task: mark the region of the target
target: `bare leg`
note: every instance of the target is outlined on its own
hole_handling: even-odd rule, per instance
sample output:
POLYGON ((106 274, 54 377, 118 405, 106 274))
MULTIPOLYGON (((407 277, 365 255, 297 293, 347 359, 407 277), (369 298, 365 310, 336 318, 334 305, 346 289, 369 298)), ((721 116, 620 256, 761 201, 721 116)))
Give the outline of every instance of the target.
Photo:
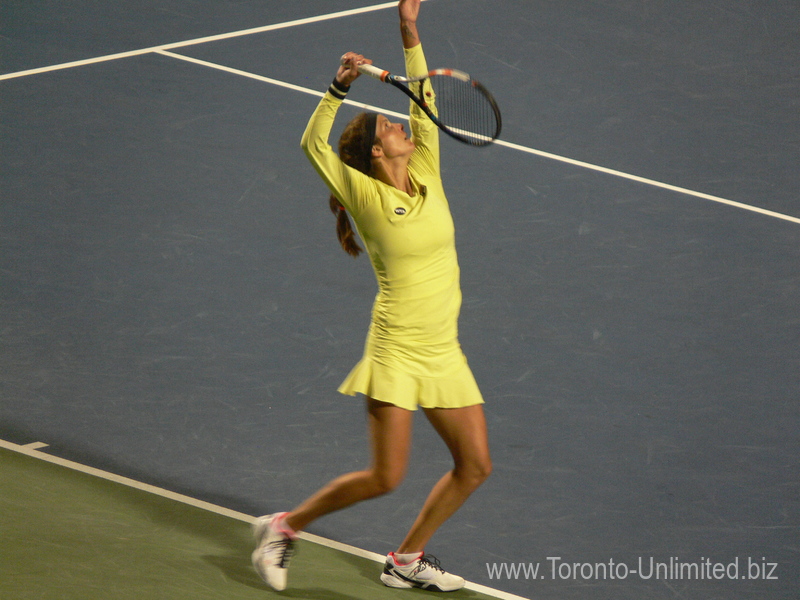
POLYGON ((492 470, 485 419, 482 404, 468 407, 453 409, 425 409, 426 415, 451 452, 455 464, 454 469, 442 477, 432 490, 412 527, 397 551, 399 553, 412 553, 424 551, 425 546, 435 532, 464 502, 483 482, 492 470))
POLYGON ((370 469, 342 475, 329 483, 288 514, 285 521, 294 531, 300 531, 317 518, 367 499, 381 495, 394 489, 402 480, 406 471, 410 447, 413 418, 413 412, 390 404, 367 399, 367 406, 372 458, 370 469))

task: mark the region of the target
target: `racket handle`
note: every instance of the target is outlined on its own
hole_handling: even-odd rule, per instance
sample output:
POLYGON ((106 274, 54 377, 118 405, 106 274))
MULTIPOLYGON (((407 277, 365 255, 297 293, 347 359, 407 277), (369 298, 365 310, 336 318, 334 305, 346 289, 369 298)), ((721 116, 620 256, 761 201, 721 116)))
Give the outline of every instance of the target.
POLYGON ((378 80, 382 81, 386 81, 386 78, 390 75, 389 71, 384 70, 369 64, 363 64, 358 66, 358 71, 363 74, 368 75, 378 80))
MULTIPOLYGON (((391 75, 389 71, 384 70, 369 64, 362 64, 357 67, 359 73, 368 75, 378 80, 385 82, 396 78, 396 76, 391 75)), ((345 60, 342 57, 341 63, 342 65, 346 64, 345 60)))

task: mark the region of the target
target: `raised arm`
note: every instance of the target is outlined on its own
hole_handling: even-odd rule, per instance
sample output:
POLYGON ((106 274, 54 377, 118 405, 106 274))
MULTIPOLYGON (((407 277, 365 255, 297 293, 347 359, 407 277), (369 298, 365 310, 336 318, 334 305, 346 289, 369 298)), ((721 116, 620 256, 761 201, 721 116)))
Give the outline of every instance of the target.
POLYGON ((420 40, 417 29, 417 19, 421 0, 400 0, 398 7, 400 22, 400 28, 404 48, 408 49, 420 44, 420 40))
MULTIPOLYGON (((421 0, 400 0, 398 7, 400 22, 400 28, 404 51, 406 66, 406 76, 411 77, 426 76, 428 69, 417 28, 417 23, 421 0)), ((417 167, 429 170, 438 176, 439 172, 439 138, 438 129, 422 110, 411 100, 409 116, 412 137, 417 147, 417 167)), ((434 91, 430 89, 430 82, 411 84, 411 89, 425 99, 431 109, 436 112, 434 91)))
POLYGON ((306 155, 329 189, 348 210, 354 214, 363 208, 362 204, 368 201, 368 195, 365 191, 371 178, 344 164, 329 143, 329 136, 338 110, 349 89, 350 84, 358 77, 357 65, 372 62, 359 54, 349 52, 343 56, 334 80, 312 115, 301 139, 301 146, 306 155))

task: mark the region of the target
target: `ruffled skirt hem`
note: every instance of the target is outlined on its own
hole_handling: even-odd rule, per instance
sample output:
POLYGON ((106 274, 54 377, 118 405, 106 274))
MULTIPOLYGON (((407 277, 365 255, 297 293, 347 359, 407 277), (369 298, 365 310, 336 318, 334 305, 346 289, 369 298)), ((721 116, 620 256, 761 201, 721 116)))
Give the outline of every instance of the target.
POLYGON ((359 393, 378 401, 387 402, 408 410, 415 410, 419 407, 426 408, 460 408, 484 403, 482 396, 471 370, 465 360, 463 366, 452 375, 437 377, 428 377, 409 374, 376 362, 369 358, 363 358, 353 369, 337 390, 343 394, 352 395, 359 393))

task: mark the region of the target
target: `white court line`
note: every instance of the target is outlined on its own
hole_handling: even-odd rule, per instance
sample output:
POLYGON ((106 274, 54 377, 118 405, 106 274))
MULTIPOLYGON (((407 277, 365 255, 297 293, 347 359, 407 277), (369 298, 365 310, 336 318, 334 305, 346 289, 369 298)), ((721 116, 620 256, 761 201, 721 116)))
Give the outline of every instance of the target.
MULTIPOLYGON (((267 83, 295 91, 318 97, 324 96, 324 92, 314 90, 271 78, 232 68, 202 60, 178 54, 163 50, 157 50, 156 53, 176 59, 192 63, 244 77, 267 83)), ((386 115, 390 115, 396 118, 408 119, 408 115, 388 110, 372 105, 345 99, 344 103, 368 110, 379 112, 386 115)))
MULTIPOLYGON (((173 49, 313 23, 380 10, 396 6, 396 2, 387 2, 380 4, 295 20, 281 23, 178 42, 131 51, 1 75, 0 81, 20 77, 153 53, 157 53, 279 86, 296 91, 322 97, 322 93, 277 80, 168 52, 173 49)), ((502 140, 495 140, 497 145, 583 168, 706 200, 793 223, 800 224, 799 218, 716 196, 704 193, 576 160, 502 140)), ((380 112, 398 118, 408 118, 405 115, 370 105, 346 100, 348 104, 380 112)))
POLYGON ((0 75, 0 81, 10 79, 38 74, 137 56, 154 52, 173 49, 250 35, 329 20, 371 12, 397 6, 398 2, 394 1, 322 15, 300 19, 238 31, 215 35, 124 52, 65 63, 0 75))
MULTIPOLYGON (((0 447, 27 456, 138 490, 250 524, 256 519, 252 516, 181 494, 85 465, 42 452, 33 447, 41 442, 25 445, 19 445, 0 439, 0 447)), ((380 563, 385 562, 385 556, 311 534, 302 532, 298 535, 303 539, 336 550, 380 563)), ((529 599, 470 582, 466 582, 465 588, 502 600, 529 600, 529 599)))
MULTIPOLYGON (((502 140, 495 140, 495 144, 519 151, 539 156, 583 168, 671 191, 722 204, 794 223, 800 224, 800 218, 791 216, 735 201, 642 177, 581 161, 561 156, 502 140)), ((315 96, 322 97, 325 93, 278 80, 194 58, 160 49, 154 52, 176 59, 192 63, 278 86, 295 91, 315 96)), ((344 102, 351 105, 374 111, 397 118, 408 119, 408 115, 387 110, 372 105, 346 100, 344 102)))
POLYGON ((48 444, 41 442, 35 442, 24 445, 25 448, 33 450, 40 450, 40 449, 48 447, 48 444))
POLYGON ((800 218, 795 217, 735 201, 646 178, 561 156, 501 140, 497 140, 493 143, 520 151, 532 154, 610 175, 679 193, 750 211, 756 213, 791 222, 800 224, 800 218))

